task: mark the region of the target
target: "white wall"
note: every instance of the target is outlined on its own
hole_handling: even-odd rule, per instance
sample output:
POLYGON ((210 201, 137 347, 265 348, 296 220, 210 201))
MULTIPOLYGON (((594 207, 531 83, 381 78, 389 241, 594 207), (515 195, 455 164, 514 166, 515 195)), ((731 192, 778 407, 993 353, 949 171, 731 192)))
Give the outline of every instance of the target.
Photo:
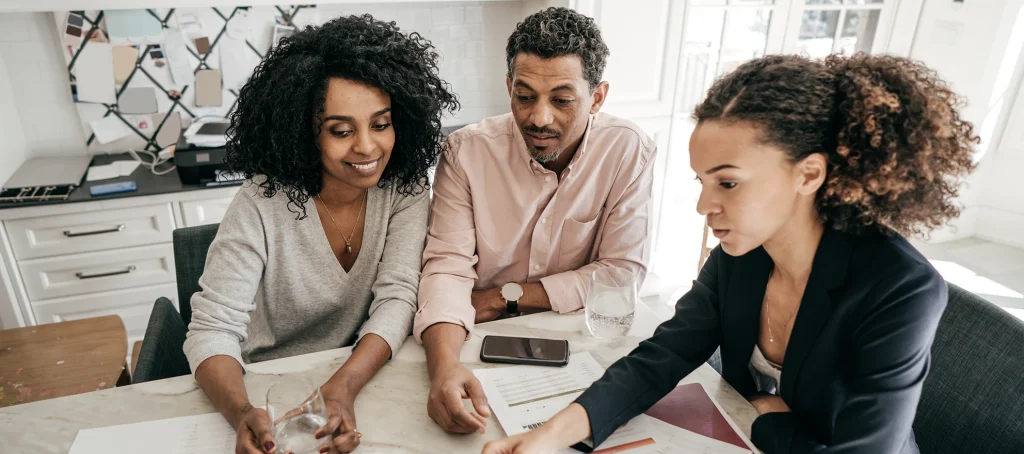
MULTIPOLYGON (((463 108, 456 116, 445 120, 446 124, 467 123, 509 111, 509 104, 504 82, 505 69, 504 50, 507 38, 518 21, 539 8, 566 2, 529 0, 524 2, 516 1, 356 4, 319 5, 319 22, 344 14, 369 13, 382 20, 395 20, 405 31, 416 31, 432 41, 441 55, 440 74, 459 96, 463 108)), ((0 149, 0 167, 6 169, 8 163, 31 157, 87 153, 85 143, 89 135, 83 128, 68 88, 68 79, 52 13, 0 13, 0 58, 7 73, 14 109, 21 121, 20 131, 25 143, 24 151, 13 151, 6 145, 0 149)), ((0 99, 6 107, 12 103, 0 93, 0 99)))
MULTIPOLYGON (((931 242, 939 242, 976 235, 981 236, 990 231, 991 188, 1002 172, 1015 174, 1018 178, 1024 167, 1021 163, 998 162, 993 145, 998 137, 996 127, 1004 123, 1009 109, 997 100, 1003 99, 1005 89, 1017 87, 1012 84, 997 91, 1001 68, 1007 64, 1006 55, 1017 14, 1024 5, 1024 0, 992 0, 988 1, 966 1, 958 11, 948 1, 926 1, 923 5, 911 53, 911 57, 922 61, 937 71, 940 77, 950 83, 953 90, 967 99, 968 104, 961 112, 964 118, 974 123, 975 131, 984 137, 979 150, 980 159, 978 171, 969 178, 967 187, 961 191, 960 202, 965 206, 960 218, 953 222, 953 228, 940 229, 932 234, 931 242)), ((1017 232, 1024 231, 1024 210, 1021 210, 1020 224, 1014 228, 1017 232)), ((1010 65, 1017 63, 1017 54, 1011 50, 1010 65)), ((991 238, 1006 242, 1005 238, 991 238)))
POLYGON ((25 160, 27 149, 10 81, 4 63, 3 55, 0 53, 0 145, 0 180, 0 188, 25 160))

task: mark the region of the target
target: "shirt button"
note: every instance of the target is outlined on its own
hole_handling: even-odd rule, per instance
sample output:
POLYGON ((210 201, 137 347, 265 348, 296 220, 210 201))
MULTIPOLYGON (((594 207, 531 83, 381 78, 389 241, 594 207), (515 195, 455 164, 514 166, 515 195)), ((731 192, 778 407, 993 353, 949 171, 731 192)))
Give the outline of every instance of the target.
POLYGON ((551 182, 552 179, 551 176, 546 176, 545 178, 545 182, 551 182))
POLYGON ((542 224, 546 224, 546 218, 542 218, 541 221, 542 224))
POLYGON ((534 265, 533 269, 536 271, 540 269, 540 266, 538 265, 534 265))

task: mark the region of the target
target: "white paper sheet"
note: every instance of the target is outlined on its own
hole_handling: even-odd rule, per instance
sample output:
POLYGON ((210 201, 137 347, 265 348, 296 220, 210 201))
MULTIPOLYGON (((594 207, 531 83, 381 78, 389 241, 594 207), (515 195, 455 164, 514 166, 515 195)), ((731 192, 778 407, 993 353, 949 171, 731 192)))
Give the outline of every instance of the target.
POLYGON ((112 47, 109 43, 89 42, 81 50, 74 66, 77 90, 77 97, 79 102, 91 102, 112 104, 116 102, 115 87, 115 82, 112 47))
POLYGON ((101 144, 106 144, 114 141, 131 134, 131 129, 119 118, 115 115, 110 115, 99 119, 94 120, 89 123, 97 141, 101 144))
POLYGON ((120 176, 119 167, 112 164, 105 165, 89 166, 86 177, 86 181, 95 181, 116 178, 120 176))
POLYGON ((224 89, 240 89, 248 80, 259 60, 257 56, 250 50, 243 39, 236 39, 226 35, 218 42, 220 62, 224 89))
POLYGON ((164 38, 163 51, 168 62, 174 82, 179 85, 191 85, 194 81, 194 76, 188 49, 185 42, 185 38, 180 31, 173 29, 166 29, 164 38))
POLYGON ((218 412, 204 415, 177 418, 92 429, 80 430, 68 454, 132 454, 144 452, 150 454, 228 454, 234 452, 235 432, 218 412))
POLYGON ((107 34, 110 41, 113 45, 124 44, 158 44, 161 38, 162 26, 159 19, 143 9, 130 9, 126 10, 104 10, 107 34))
MULTIPOLYGON (((561 368, 534 366, 514 366, 473 370, 483 386, 490 407, 508 436, 527 432, 538 427, 574 401, 585 390, 603 374, 603 369, 588 351, 570 355, 569 365, 561 368)), ((637 446, 615 451, 632 453, 654 452, 660 447, 650 427, 650 417, 641 415, 615 432, 597 450, 606 449, 636 442, 637 446)), ((575 450, 565 450, 564 453, 575 453, 575 450)))

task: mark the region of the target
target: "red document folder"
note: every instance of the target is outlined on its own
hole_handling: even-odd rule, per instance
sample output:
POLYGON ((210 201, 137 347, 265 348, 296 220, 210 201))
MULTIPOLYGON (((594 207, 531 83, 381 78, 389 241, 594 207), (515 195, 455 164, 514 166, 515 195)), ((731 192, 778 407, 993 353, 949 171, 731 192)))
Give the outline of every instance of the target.
POLYGON ((704 389, 698 382, 679 386, 648 410, 646 414, 662 421, 692 432, 746 449, 750 449, 719 410, 704 389))

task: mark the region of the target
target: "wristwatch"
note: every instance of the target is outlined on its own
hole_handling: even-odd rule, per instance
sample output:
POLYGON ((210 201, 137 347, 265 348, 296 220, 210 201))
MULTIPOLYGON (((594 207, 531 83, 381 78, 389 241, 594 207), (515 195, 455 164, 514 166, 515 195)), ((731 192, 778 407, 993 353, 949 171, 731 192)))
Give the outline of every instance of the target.
POLYGON ((501 287, 501 296, 506 300, 507 310, 508 314, 513 317, 521 315, 519 309, 518 302, 523 295, 523 289, 518 283, 510 282, 501 287))

